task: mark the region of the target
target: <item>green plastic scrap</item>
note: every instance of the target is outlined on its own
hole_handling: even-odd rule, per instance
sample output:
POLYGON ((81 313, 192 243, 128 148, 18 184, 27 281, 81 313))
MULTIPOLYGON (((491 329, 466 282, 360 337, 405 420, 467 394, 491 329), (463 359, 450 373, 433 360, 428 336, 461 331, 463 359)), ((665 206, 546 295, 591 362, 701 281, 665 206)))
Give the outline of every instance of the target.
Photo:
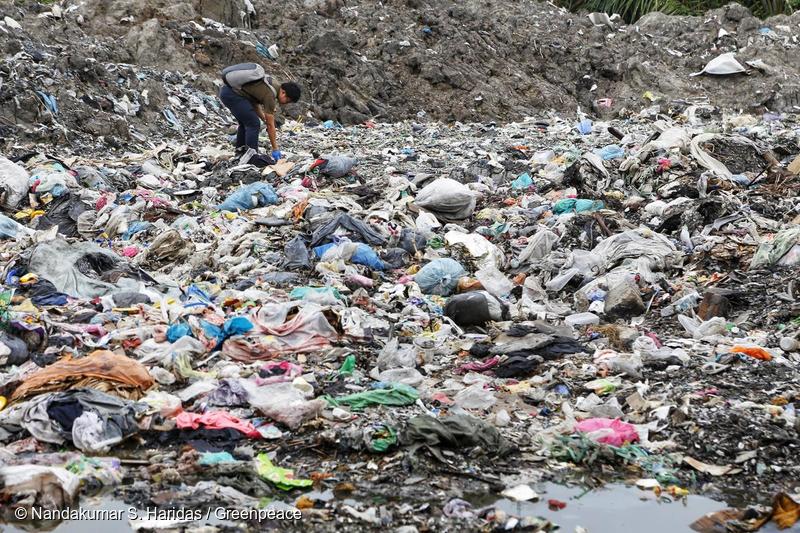
POLYGON ((353 371, 354 371, 356 359, 354 354, 349 354, 345 359, 338 372, 339 375, 346 376, 352 375, 353 371))
POLYGON ((65 469, 76 475, 80 478, 82 483, 89 483, 98 484, 105 487, 114 486, 122 482, 123 478, 120 467, 119 460, 115 458, 102 458, 81 456, 65 464, 65 469))
POLYGON ((595 443, 583 434, 570 436, 564 435, 558 437, 550 447, 552 457, 564 461, 569 461, 576 464, 591 465, 597 461, 607 462, 610 458, 608 454, 628 464, 635 465, 648 472, 659 481, 663 483, 674 483, 678 481, 675 475, 674 460, 666 455, 654 455, 641 446, 634 444, 627 444, 621 447, 595 443))
POLYGON ((444 247, 445 244, 443 239, 440 237, 433 237, 427 241, 427 246, 434 249, 438 249, 444 247))
POLYGON ((397 434, 395 429, 388 425, 384 424, 376 424, 373 428, 369 435, 369 439, 368 447, 370 451, 377 453, 383 453, 397 444, 397 434))
POLYGON ((205 372, 194 370, 192 367, 191 361, 187 353, 181 353, 175 357, 173 362, 174 368, 177 374, 184 378, 207 379, 213 379, 217 377, 217 371, 209 372, 205 372))
POLYGON ((800 226, 794 226, 785 228, 778 232, 771 241, 766 241, 760 244, 750 263, 750 268, 779 264, 786 266, 792 266, 797 265, 800 260, 800 255, 798 255, 796 246, 800 243, 800 226))
POLYGON ((10 319, 10 314, 9 309, 13 295, 14 295, 14 289, 0 292, 0 320, 5 328, 10 319))
POLYGON ((256 460, 257 472, 259 476, 271 482, 279 489, 287 491, 295 488, 308 487, 312 485, 313 481, 309 479, 295 479, 294 474, 292 470, 279 467, 273 464, 266 453, 262 453, 257 456, 256 460))
POLYGON ((347 405, 354 411, 360 411, 372 405, 403 406, 413 404, 420 397, 415 388, 405 384, 399 383, 392 383, 390 387, 385 389, 375 389, 336 398, 325 396, 324 398, 331 406, 335 407, 343 405, 347 405))

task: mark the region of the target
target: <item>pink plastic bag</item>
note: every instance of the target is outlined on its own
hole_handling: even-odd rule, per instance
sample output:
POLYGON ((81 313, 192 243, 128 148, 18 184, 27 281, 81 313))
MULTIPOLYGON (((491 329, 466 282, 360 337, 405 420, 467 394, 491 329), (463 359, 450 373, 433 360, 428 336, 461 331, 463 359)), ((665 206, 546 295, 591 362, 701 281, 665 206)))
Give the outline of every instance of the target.
POLYGON ((242 433, 251 438, 261 438, 261 435, 252 423, 240 419, 224 411, 215 411, 202 414, 182 412, 176 416, 176 426, 181 429, 199 429, 201 426, 207 429, 222 429, 231 428, 237 430, 242 433))
POLYGON ((596 442, 619 447, 626 443, 631 443, 639 441, 639 436, 634 426, 618 419, 598 418, 590 418, 582 421, 576 424, 576 430, 582 433, 586 433, 588 438, 596 442))

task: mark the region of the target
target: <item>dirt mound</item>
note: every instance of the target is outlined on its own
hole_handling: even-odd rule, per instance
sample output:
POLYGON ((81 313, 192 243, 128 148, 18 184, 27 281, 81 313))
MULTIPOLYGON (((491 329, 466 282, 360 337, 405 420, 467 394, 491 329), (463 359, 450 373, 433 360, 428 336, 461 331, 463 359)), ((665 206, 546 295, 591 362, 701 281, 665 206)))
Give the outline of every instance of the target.
POLYGON ((213 95, 218 71, 230 62, 260 61, 275 75, 300 79, 306 90, 303 102, 289 111, 297 115, 310 110, 316 119, 358 124, 368 119, 395 120, 416 116, 448 121, 509 121, 550 110, 571 113, 578 107, 597 115, 610 116, 656 103, 703 98, 720 107, 756 111, 787 111, 800 104, 800 61, 791 31, 800 23, 800 14, 760 21, 736 3, 699 17, 674 17, 654 13, 627 27, 594 26, 587 16, 568 13, 548 4, 515 0, 448 2, 441 0, 392 0, 382 3, 329 0, 272 1, 264 0, 183 1, 65 0, 56 6, 27 1, 0 1, 0 20, 7 16, 20 24, 21 30, 5 25, 0 32, 0 48, 5 56, 2 76, 7 80, 0 89, 1 116, 6 126, 36 123, 38 82, 49 83, 58 103, 73 118, 60 123, 97 134, 125 134, 105 100, 107 94, 143 104, 126 118, 144 129, 165 106, 170 84, 192 83, 201 92, 213 95), (703 69, 707 62, 724 52, 733 52, 749 72, 730 76, 688 76, 703 69), (268 59, 271 44, 278 46, 278 58, 268 59), (110 114, 97 124, 97 111, 110 114), (142 67, 154 69, 145 77, 139 72, 142 67), (192 74, 176 77, 175 72, 192 74))

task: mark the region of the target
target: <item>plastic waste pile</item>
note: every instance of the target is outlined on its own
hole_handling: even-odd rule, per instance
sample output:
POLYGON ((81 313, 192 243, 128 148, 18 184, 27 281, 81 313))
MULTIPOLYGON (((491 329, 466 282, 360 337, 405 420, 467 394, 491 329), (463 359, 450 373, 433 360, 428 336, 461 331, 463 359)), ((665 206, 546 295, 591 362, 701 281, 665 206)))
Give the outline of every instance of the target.
MULTIPOLYGON (((538 481, 637 480, 638 488, 676 498, 712 492, 720 499, 747 483, 760 518, 789 528, 797 519, 800 368, 800 128, 794 115, 724 113, 704 103, 671 102, 608 120, 563 112, 503 125, 410 121, 331 128, 324 123, 285 121, 280 131, 284 159, 263 169, 239 163, 225 129, 231 119, 219 108, 182 132, 192 142, 151 142, 132 133, 117 151, 86 144, 46 144, 23 138, 7 141, 0 159, 0 282, 0 518, 14 522, 16 509, 63 508, 102 492, 139 507, 261 509, 302 516, 292 528, 388 527, 405 532, 443 529, 458 523, 505 529, 553 530, 558 514, 542 518, 489 501, 535 502, 538 481)), ((178 98, 215 106, 213 94, 173 83, 178 98)), ((202 517, 133 523, 140 528, 203 526, 202 517)), ((163 117, 174 129, 185 122, 187 110, 177 107, 163 117)), ((740 516, 732 511, 697 524, 709 528, 740 516)), ((708 65, 706 74, 731 66, 727 60, 708 65)), ((126 106, 119 103, 113 112, 124 122, 126 106)), ((263 521, 247 517, 247 528, 263 527, 263 521)))

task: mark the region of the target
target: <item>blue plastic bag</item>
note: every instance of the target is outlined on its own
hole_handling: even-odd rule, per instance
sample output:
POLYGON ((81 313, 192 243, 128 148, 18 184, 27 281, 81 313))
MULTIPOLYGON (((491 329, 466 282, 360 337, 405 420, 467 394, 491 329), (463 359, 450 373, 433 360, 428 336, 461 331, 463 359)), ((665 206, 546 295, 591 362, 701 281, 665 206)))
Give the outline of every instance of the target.
MULTIPOLYGON (((369 246, 363 243, 357 243, 357 248, 350 258, 351 263, 364 265, 374 270, 385 270, 385 265, 376 252, 369 246)), ((338 246, 343 243, 330 243, 313 248, 313 252, 317 258, 321 258, 329 249, 338 246)))
POLYGON ((29 230, 14 220, 6 216, 0 214, 0 238, 15 238, 20 233, 28 233, 29 230))
POLYGON ((192 332, 190 326, 184 323, 177 323, 170 325, 166 333, 167 339, 170 343, 174 343, 179 339, 185 336, 192 336, 192 332))
POLYGON ((599 156, 605 161, 610 160, 621 158, 624 156, 624 149, 617 145, 609 145, 597 150, 596 149, 594 153, 599 156))
POLYGON ((526 172, 519 176, 511 183, 512 189, 518 190, 522 190, 527 189, 533 186, 533 181, 530 175, 526 172))
POLYGON ((133 221, 129 223, 128 230, 123 234, 122 239, 126 241, 130 240, 135 234, 145 230, 146 230, 153 225, 149 222, 143 221, 133 221))
POLYGON ((592 120, 587 119, 583 119, 576 125, 576 129, 583 135, 587 135, 592 132, 593 124, 592 120))
POLYGON ((372 248, 365 244, 359 243, 357 248, 351 259, 352 263, 364 265, 374 270, 384 270, 385 266, 383 262, 372 248))
POLYGON ((417 273, 414 278, 421 291, 425 294, 431 294, 443 296, 448 296, 454 291, 458 284, 458 279, 467 273, 461 264, 454 260, 449 258, 440 258, 432 261, 421 268, 417 273))
POLYGON ((603 209, 604 203, 598 200, 597 201, 588 199, 561 199, 555 203, 552 209, 554 214, 561 214, 571 212, 582 213, 591 212, 603 209))
POLYGON ((245 317, 239 316, 226 320, 221 328, 204 320, 199 321, 205 335, 210 338, 216 338, 218 342, 215 349, 219 348, 226 339, 232 336, 243 334, 253 329, 253 324, 245 317))
POLYGON ((225 201, 218 206, 220 210, 232 211, 252 209, 269 205, 274 205, 279 203, 278 196, 271 185, 263 182, 256 182, 251 184, 243 186, 232 193, 227 197, 225 201))

